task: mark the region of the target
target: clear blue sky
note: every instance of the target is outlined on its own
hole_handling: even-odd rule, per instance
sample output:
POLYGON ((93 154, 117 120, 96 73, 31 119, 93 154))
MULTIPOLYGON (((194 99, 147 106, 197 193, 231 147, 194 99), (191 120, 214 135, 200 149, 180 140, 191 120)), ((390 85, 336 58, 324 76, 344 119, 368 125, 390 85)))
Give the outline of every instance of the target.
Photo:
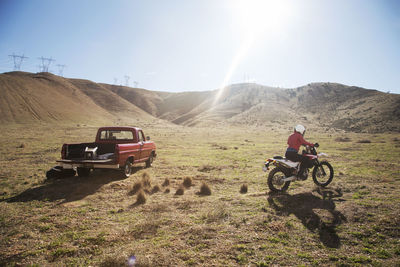
POLYGON ((60 73, 57 64, 68 65, 64 70, 64 77, 82 78, 99 82, 125 84, 125 75, 130 76, 129 85, 137 81, 140 87, 152 90, 173 91, 213 90, 227 84, 250 81, 269 86, 296 87, 312 82, 336 82, 400 94, 400 1, 376 0, 283 0, 276 1, 258 0, 93 0, 0 0, 0 73, 14 70, 11 54, 28 56, 21 66, 21 71, 38 72, 41 61, 37 58, 42 57, 55 59, 48 70, 56 74, 60 73))

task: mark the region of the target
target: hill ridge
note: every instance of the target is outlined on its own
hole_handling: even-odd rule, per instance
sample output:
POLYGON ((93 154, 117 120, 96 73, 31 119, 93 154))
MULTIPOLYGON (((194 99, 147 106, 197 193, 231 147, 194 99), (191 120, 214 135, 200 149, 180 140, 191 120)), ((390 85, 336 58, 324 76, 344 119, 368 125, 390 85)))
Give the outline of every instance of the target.
POLYGON ((240 83, 227 86, 220 91, 181 92, 177 93, 153 91, 147 89, 96 83, 89 80, 66 78, 48 73, 9 72, 0 74, 0 123, 51 122, 76 122, 117 123, 141 121, 165 122, 189 126, 207 126, 215 124, 274 126, 288 126, 298 123, 358 132, 384 132, 389 131, 400 132, 400 95, 380 92, 355 86, 349 86, 338 83, 311 83, 295 88, 278 88, 252 83, 240 83))

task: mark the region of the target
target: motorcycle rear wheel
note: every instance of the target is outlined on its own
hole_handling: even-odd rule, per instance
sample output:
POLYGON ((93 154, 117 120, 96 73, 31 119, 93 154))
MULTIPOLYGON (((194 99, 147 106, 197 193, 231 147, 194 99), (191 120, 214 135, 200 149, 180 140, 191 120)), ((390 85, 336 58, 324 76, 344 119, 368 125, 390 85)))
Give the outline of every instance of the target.
POLYGON ((288 188, 290 184, 290 181, 286 182, 283 182, 282 179, 284 179, 286 176, 281 169, 277 168, 272 169, 268 176, 268 183, 269 189, 273 192, 285 192, 288 188))
POLYGON ((334 174, 333 168, 329 162, 325 161, 321 161, 319 165, 314 167, 312 174, 313 180, 316 185, 324 187, 331 183, 331 182, 333 178, 334 174))

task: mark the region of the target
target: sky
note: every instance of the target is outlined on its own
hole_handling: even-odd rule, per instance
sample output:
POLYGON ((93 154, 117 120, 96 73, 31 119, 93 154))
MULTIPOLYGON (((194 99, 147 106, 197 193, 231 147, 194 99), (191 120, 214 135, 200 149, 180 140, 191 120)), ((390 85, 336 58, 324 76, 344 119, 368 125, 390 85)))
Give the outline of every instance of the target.
MULTIPOLYGON (((47 67, 50 72, 70 78, 81 78, 103 83, 129 85, 152 90, 173 92, 214 90, 233 83, 252 82, 268 86, 291 88, 305 85, 312 82, 334 82, 400 94, 400 1, 392 0, 169 0, 0 0, 0 73, 14 70, 14 56, 26 56, 20 65, 20 71, 35 72, 42 71, 49 61, 40 58, 53 59, 47 67)), ((21 57, 15 57, 17 64, 21 57)))

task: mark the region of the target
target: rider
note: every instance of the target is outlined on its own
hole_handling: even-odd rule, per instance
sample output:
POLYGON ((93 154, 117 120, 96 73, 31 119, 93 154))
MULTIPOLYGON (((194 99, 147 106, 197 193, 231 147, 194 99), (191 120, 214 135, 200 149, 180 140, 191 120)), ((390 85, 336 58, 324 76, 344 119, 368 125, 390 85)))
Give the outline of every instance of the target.
POLYGON ((301 145, 305 145, 314 146, 314 144, 310 143, 305 140, 303 136, 304 136, 306 130, 304 126, 299 124, 300 125, 295 126, 294 131, 294 133, 289 136, 287 143, 288 143, 288 147, 285 154, 285 157, 290 160, 296 162, 300 162, 300 169, 297 176, 301 177, 303 173, 305 168, 310 165, 310 160, 305 156, 298 154, 299 149, 301 145))

